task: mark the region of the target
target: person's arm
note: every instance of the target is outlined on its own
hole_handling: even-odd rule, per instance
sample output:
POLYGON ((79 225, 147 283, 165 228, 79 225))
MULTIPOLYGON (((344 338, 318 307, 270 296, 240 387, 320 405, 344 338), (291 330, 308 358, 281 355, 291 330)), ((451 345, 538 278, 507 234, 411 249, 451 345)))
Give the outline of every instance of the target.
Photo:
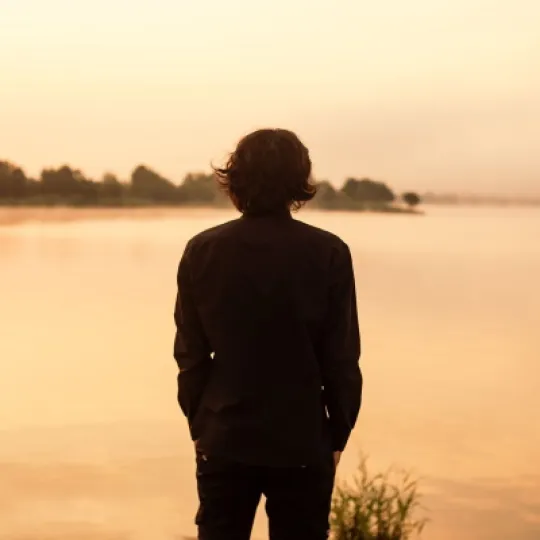
POLYGON ((335 251, 332 263, 329 307, 324 330, 322 362, 322 374, 326 409, 328 413, 333 447, 333 452, 340 452, 344 450, 359 413, 361 403, 363 379, 359 365, 359 360, 361 351, 354 275, 351 256, 348 246, 342 242, 335 251))
POLYGON ((178 289, 174 315, 176 326, 176 335, 174 345, 174 356, 179 368, 178 381, 178 400, 181 408, 188 420, 190 426, 192 438, 196 440, 196 435, 193 431, 193 421, 197 412, 212 367, 211 350, 200 319, 193 297, 193 289, 190 264, 190 245, 188 244, 180 262, 177 279, 178 289))

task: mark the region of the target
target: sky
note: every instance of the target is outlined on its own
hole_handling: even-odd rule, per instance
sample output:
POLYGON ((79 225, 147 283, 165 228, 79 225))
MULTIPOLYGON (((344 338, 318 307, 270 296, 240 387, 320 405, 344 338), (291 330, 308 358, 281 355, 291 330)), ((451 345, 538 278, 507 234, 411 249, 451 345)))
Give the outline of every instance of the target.
POLYGON ((21 164, 28 174, 37 175, 42 167, 67 163, 98 179, 107 170, 126 178, 137 164, 144 163, 178 183, 187 171, 208 171, 211 162, 219 164, 241 136, 259 127, 282 127, 295 130, 311 151, 315 177, 339 184, 348 176, 377 178, 400 190, 518 194, 540 194, 540 0, 141 0, 0 0, 0 157, 21 164))

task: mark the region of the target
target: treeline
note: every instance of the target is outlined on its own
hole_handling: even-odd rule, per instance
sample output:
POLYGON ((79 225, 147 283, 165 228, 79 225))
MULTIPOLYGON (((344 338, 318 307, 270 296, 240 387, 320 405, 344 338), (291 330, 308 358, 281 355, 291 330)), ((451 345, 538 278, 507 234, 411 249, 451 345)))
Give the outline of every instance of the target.
POLYGON ((43 169, 38 180, 27 177, 22 169, 8 162, 0 161, 0 203, 45 205, 60 204, 79 206, 126 206, 156 204, 166 205, 193 204, 203 205, 226 204, 226 198, 217 188, 213 175, 199 174, 188 174, 181 185, 177 185, 142 164, 134 169, 128 182, 122 181, 112 174, 106 173, 100 181, 89 179, 79 170, 65 165, 55 169, 43 169))
MULTIPOLYGON (((187 174, 179 186, 143 164, 133 170, 129 181, 122 181, 112 174, 108 173, 99 181, 88 178, 79 170, 65 165, 58 168, 43 169, 38 179, 29 178, 20 167, 6 161, 0 161, 0 205, 51 205, 96 206, 182 205, 205 206, 226 206, 230 204, 227 197, 219 188, 212 174, 198 173, 187 174)), ((386 184, 368 179, 360 179, 348 178, 340 190, 325 181, 319 183, 319 191, 311 206, 323 209, 346 210, 404 211, 402 207, 396 204, 399 198, 386 184)), ((401 200, 411 208, 420 203, 420 197, 414 193, 406 193, 401 196, 401 200)))
POLYGON ((368 179, 362 179, 348 178, 340 190, 336 189, 329 181, 319 182, 319 189, 314 205, 322 209, 349 210, 366 210, 396 212, 404 211, 402 206, 396 203, 404 202, 410 211, 422 202, 420 196, 414 192, 405 192, 399 198, 390 187, 384 183, 368 179))

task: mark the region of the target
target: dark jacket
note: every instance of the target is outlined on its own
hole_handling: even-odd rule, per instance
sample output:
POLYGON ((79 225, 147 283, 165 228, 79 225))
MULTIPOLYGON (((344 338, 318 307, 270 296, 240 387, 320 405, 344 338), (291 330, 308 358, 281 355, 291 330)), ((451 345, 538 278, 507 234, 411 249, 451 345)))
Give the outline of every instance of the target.
POLYGON ((178 384, 179 403, 188 420, 192 437, 201 451, 252 464, 284 466, 306 464, 314 461, 330 450, 343 450, 357 419, 361 401, 362 377, 359 367, 360 347, 353 268, 349 248, 338 237, 293 219, 288 213, 283 215, 243 217, 199 234, 188 243, 179 266, 175 319, 177 327, 174 355, 179 367, 178 384))

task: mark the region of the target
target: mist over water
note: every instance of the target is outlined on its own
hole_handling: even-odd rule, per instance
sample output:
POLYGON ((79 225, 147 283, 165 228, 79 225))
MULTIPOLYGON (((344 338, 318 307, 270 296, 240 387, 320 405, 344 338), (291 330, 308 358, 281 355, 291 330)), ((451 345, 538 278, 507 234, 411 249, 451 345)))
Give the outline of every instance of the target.
MULTIPOLYGON (((0 291, 0 540, 176 540, 194 533, 193 518, 196 508, 193 450, 184 420, 176 404, 176 367, 172 358, 173 322, 177 264, 187 239, 199 231, 235 216, 229 211, 175 209, 149 212, 97 212, 92 216, 67 209, 59 220, 21 221, 0 211, 0 291)), ((298 218, 339 234, 350 246, 354 257, 363 345, 364 403, 358 424, 340 469, 344 478, 353 472, 360 449, 368 454, 373 471, 397 463, 423 477, 424 502, 432 521, 423 536, 429 540, 531 540, 540 538, 540 294, 540 209, 428 208, 425 216, 304 212, 298 218)), ((259 515, 255 530, 257 538, 265 538, 265 518, 259 515)))

